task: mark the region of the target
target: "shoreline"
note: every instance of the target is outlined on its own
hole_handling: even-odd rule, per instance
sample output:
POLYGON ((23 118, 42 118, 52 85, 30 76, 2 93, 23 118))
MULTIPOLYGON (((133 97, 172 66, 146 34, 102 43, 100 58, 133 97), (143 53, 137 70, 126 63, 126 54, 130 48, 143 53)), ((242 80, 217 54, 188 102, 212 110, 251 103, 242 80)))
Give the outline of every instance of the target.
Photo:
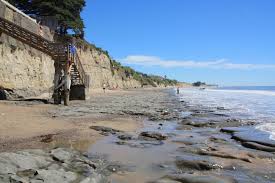
MULTIPOLYGON (((272 151, 273 147, 268 144, 264 145, 237 131, 243 128, 253 127, 254 124, 231 118, 222 114, 223 108, 212 110, 191 105, 177 96, 171 89, 144 89, 131 90, 102 93, 96 93, 87 101, 73 101, 70 107, 60 106, 42 105, 36 102, 0 103, 0 109, 4 108, 8 111, 12 109, 21 109, 23 113, 18 113, 17 118, 26 123, 22 124, 26 129, 31 128, 31 124, 39 122, 36 128, 38 136, 26 138, 22 138, 21 134, 11 130, 10 132, 3 130, 0 139, 3 139, 4 134, 17 134, 21 141, 14 143, 7 141, 8 145, 3 147, 7 150, 16 151, 29 148, 50 149, 60 147, 73 148, 88 154, 92 161, 104 162, 113 167, 101 175, 109 177, 116 182, 124 183, 129 182, 191 182, 199 179, 209 183, 217 181, 228 183, 239 182, 252 182, 256 180, 263 183, 268 183, 275 180, 275 176, 273 172, 275 168, 275 155, 272 151), (46 123, 51 128, 45 128, 46 123), (101 155, 94 158, 94 154, 101 155), (34 120, 28 124, 29 119, 34 120), (21 115, 27 115, 24 119, 21 115), (145 158, 146 162, 142 163, 145 158)), ((14 113, 9 113, 10 121, 14 120, 14 113)), ((107 166, 103 163, 99 168, 107 166)), ((31 130, 29 133, 34 134, 31 130)))

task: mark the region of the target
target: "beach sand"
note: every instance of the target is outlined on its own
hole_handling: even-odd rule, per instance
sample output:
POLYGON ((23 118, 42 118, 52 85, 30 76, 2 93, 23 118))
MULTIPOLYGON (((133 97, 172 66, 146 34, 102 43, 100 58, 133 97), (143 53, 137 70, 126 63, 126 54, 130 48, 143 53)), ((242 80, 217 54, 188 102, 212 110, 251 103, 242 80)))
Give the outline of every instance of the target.
MULTIPOLYGON (((232 119, 221 113, 226 109, 220 108, 210 110, 189 103, 177 97, 174 90, 170 89, 156 88, 157 89, 109 90, 105 93, 101 90, 94 91, 87 101, 71 101, 70 106, 43 104, 38 101, 27 102, 21 101, 0 101, 0 151, 9 153, 27 149, 42 149, 48 152, 54 148, 64 147, 81 151, 96 163, 98 173, 110 178, 114 183, 143 182, 195 182, 199 180, 206 183, 219 182, 231 183, 240 182, 254 182, 269 183, 275 181, 275 157, 272 144, 262 145, 258 143, 251 143, 248 136, 243 142, 231 138, 241 136, 233 130, 250 129, 254 124, 236 119, 232 119), (220 132, 221 129, 227 130, 228 133, 220 132), (255 148, 262 148, 262 150, 255 150, 255 148), (250 145, 250 148, 244 147, 250 145)), ((69 164, 75 162, 70 160, 69 164)))
MULTIPOLYGON (((59 110, 65 110, 70 107, 58 106, 50 104, 41 104, 40 102, 8 101, 1 101, 0 106, 0 152, 34 148, 52 148, 57 146, 74 147, 79 150, 86 151, 90 145, 94 143, 97 140, 103 137, 99 132, 90 129, 89 127, 94 125, 115 128, 115 129, 127 132, 133 132, 142 126, 141 120, 130 116, 112 115, 107 115, 99 111, 91 114, 88 113, 83 116, 74 115, 57 117, 59 110)), ((117 90, 119 91, 109 91, 105 94, 100 90, 96 90, 90 97, 94 99, 91 105, 101 105, 101 100, 96 98, 103 98, 107 96, 110 98, 123 95, 129 93, 129 91, 117 90)), ((71 105, 81 105, 82 101, 72 101, 71 105)), ((108 105, 108 101, 105 101, 105 105, 108 105)), ((131 94, 135 92, 132 90, 131 94)))

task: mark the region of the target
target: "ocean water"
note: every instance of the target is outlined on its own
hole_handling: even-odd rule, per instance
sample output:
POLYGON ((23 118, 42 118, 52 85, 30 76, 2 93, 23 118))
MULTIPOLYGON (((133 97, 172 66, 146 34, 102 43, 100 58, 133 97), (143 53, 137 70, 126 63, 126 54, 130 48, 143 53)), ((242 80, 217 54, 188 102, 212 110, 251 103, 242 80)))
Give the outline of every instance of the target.
POLYGON ((219 107, 225 108, 222 113, 226 114, 233 118, 252 121, 255 121, 257 124, 255 128, 266 132, 270 134, 270 139, 275 140, 275 87, 271 86, 260 87, 259 85, 255 87, 226 87, 214 89, 207 89, 203 90, 195 89, 188 89, 184 88, 180 90, 180 98, 185 101, 190 105, 199 106, 203 108, 216 109, 219 107))

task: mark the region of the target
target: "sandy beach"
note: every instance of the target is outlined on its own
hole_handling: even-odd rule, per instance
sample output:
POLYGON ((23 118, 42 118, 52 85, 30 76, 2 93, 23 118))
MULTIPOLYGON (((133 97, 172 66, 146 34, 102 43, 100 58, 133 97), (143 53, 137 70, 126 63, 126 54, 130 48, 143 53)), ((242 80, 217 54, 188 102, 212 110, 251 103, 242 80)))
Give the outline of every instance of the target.
MULTIPOLYGON (((138 89, 134 90, 114 91, 103 92, 98 90, 86 101, 72 101, 68 108, 62 105, 56 106, 49 104, 43 104, 38 101, 27 102, 21 101, 6 101, 0 103, 0 133, 0 151, 8 154, 0 154, 0 165, 2 156, 10 156, 12 151, 18 155, 27 153, 29 158, 36 157, 30 149, 39 149, 44 151, 42 158, 54 157, 54 163, 58 164, 57 160, 60 155, 64 158, 66 154, 73 154, 73 158, 78 154, 71 149, 84 153, 85 157, 77 155, 78 159, 84 159, 94 165, 96 169, 90 168, 96 175, 91 173, 90 178, 94 180, 99 180, 103 177, 108 178, 98 182, 106 182, 110 181, 122 183, 131 182, 204 182, 208 183, 219 182, 223 183, 246 182, 258 182, 269 183, 275 181, 274 145, 268 141, 255 141, 251 137, 238 134, 241 128, 248 129, 254 125, 253 123, 231 118, 224 114, 225 108, 218 108, 210 110, 197 106, 191 105, 184 100, 178 98, 173 89, 138 89)), ((80 167, 73 164, 74 159, 67 159, 61 161, 70 167, 80 167)), ((60 164, 53 169, 60 172, 60 164)), ((62 182, 72 182, 64 179, 56 179, 62 182)), ((72 173, 77 171, 73 168, 67 170, 72 173)), ((25 180, 37 180, 33 177, 29 177, 25 180)), ((8 160, 5 164, 10 165, 8 160)))
MULTIPOLYGON (((93 111, 84 115, 75 113, 64 115, 58 112, 65 111, 71 107, 57 106, 50 104, 44 104, 38 101, 28 102, 20 101, 2 101, 0 104, 0 150, 1 152, 18 150, 32 148, 52 148, 56 146, 73 147, 77 149, 86 151, 91 144, 102 137, 97 131, 91 130, 88 127, 95 125, 109 127, 128 132, 132 132, 141 127, 142 123, 140 119, 127 115, 129 116, 114 115, 111 108, 109 112, 112 115, 105 114, 101 111, 93 111)), ((84 103, 90 103, 93 105, 102 105, 103 110, 104 109, 103 105, 108 105, 108 100, 103 101, 100 99, 111 98, 130 93, 127 91, 109 91, 103 94, 102 90, 97 90, 90 96, 93 99, 84 103)), ((72 107, 81 106, 84 101, 72 101, 72 107)))

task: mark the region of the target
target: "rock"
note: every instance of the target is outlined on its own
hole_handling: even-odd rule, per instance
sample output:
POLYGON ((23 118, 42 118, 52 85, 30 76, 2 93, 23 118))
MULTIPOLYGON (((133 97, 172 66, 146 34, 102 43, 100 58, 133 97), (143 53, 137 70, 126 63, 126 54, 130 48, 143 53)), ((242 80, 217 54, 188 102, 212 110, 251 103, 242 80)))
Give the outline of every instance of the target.
POLYGON ((118 138, 122 140, 132 140, 133 138, 133 136, 132 135, 123 133, 123 134, 118 135, 118 138))
POLYGON ((109 183, 109 182, 106 177, 103 176, 99 174, 94 173, 94 174, 91 175, 80 182, 81 183, 109 183))
POLYGON ((7 92, 3 89, 0 88, 0 100, 7 100, 8 98, 7 92))
POLYGON ((28 170, 17 171, 16 175, 18 175, 20 177, 26 177, 31 178, 35 177, 38 173, 36 170, 30 169, 26 169, 28 170))
POLYGON ((28 180, 27 180, 16 175, 10 175, 9 180, 10 183, 28 183, 28 180))
POLYGON ((74 181, 78 178, 77 177, 76 173, 71 172, 67 172, 61 169, 62 170, 38 170, 38 175, 36 179, 41 180, 42 180, 47 183, 66 183, 74 181))
POLYGON ((224 152, 215 151, 213 152, 199 150, 197 154, 201 155, 212 156, 223 158, 230 159, 235 159, 240 160, 251 163, 252 162, 248 157, 244 157, 240 156, 237 154, 231 154, 224 152))
POLYGON ((170 180, 177 181, 181 183, 237 183, 237 181, 232 178, 228 177, 217 176, 211 175, 198 175, 186 174, 182 174, 180 175, 170 175, 163 178, 163 180, 170 180))
POLYGON ((275 141, 269 138, 270 134, 267 133, 259 130, 255 130, 254 128, 248 128, 245 130, 233 133, 232 138, 233 139, 234 139, 241 142, 254 142, 262 145, 271 147, 275 147, 275 141))
POLYGON ((100 131, 106 133, 113 134, 113 135, 122 131, 118 130, 108 127, 100 126, 92 126, 89 128, 97 131, 100 131))
POLYGON ((241 144, 245 147, 254 149, 268 152, 275 152, 275 147, 272 147, 259 144, 255 142, 244 142, 241 144))
POLYGON ((157 132, 141 132, 139 136, 139 139, 146 140, 166 140, 168 137, 167 136, 157 132))
POLYGON ((214 163, 209 162, 205 160, 193 160, 179 159, 181 160, 176 160, 176 164, 178 168, 183 169, 190 169, 194 170, 205 171, 215 169, 223 168, 222 166, 214 163))
POLYGON ((50 163, 48 160, 47 162, 47 158, 42 156, 39 156, 26 152, 24 153, 1 153, 0 156, 0 174, 7 174, 11 173, 12 174, 16 174, 16 173, 19 169, 23 170, 30 169, 39 169, 39 168, 48 166, 50 163))
POLYGON ((228 133, 232 134, 236 132, 242 131, 243 129, 236 127, 225 127, 227 128, 222 128, 220 131, 224 133, 228 133))
POLYGON ((71 152, 67 149, 62 148, 59 148, 51 150, 51 152, 50 153, 55 161, 59 161, 63 163, 71 160, 71 159, 75 157, 75 152, 71 152))
POLYGON ((8 175, 1 175, 0 173, 0 183, 5 183, 10 182, 10 179, 8 175))

